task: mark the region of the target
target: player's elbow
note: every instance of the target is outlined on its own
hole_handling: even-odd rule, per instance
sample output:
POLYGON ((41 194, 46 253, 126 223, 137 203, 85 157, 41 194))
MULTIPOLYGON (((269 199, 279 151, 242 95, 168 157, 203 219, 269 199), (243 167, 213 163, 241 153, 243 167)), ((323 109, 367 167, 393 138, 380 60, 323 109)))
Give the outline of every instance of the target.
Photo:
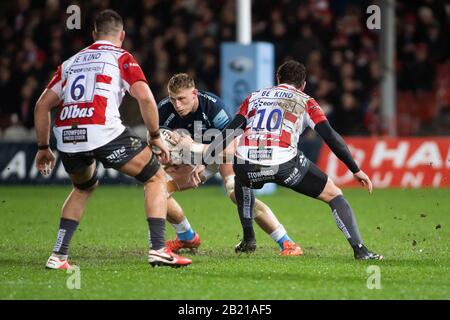
POLYGON ((138 81, 132 85, 130 92, 133 97, 141 104, 151 103, 153 100, 152 94, 149 87, 148 87, 147 83, 146 83, 142 81, 138 81))
POLYGON ((136 97, 136 99, 138 102, 140 106, 147 106, 151 104, 152 104, 153 101, 150 96, 141 95, 143 96, 136 97))
POLYGON ((39 100, 38 100, 35 105, 34 111, 35 115, 41 112, 46 112, 44 111, 48 110, 48 106, 43 101, 39 100))

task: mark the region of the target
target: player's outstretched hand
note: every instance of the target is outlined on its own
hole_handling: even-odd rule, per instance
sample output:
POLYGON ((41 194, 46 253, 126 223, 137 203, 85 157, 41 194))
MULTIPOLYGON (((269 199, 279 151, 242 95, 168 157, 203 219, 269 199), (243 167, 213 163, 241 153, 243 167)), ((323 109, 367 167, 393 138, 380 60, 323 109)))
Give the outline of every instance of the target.
POLYGON ((170 162, 170 153, 168 148, 167 147, 160 138, 155 138, 150 140, 150 144, 155 146, 159 148, 161 152, 160 155, 159 154, 162 164, 165 164, 170 162))
POLYGON ((181 137, 180 135, 177 141, 176 148, 180 150, 185 150, 190 152, 192 147, 193 141, 191 137, 189 136, 182 135, 181 137))
POLYGON ((168 140, 171 144, 176 145, 179 143, 181 136, 177 132, 173 131, 167 131, 167 136, 168 140))
POLYGON ((354 177, 360 184, 368 189, 369 193, 372 193, 372 189, 373 189, 372 183, 369 177, 361 170, 354 174, 354 177))
POLYGON ((167 131, 168 141, 174 145, 178 145, 180 143, 186 143, 188 144, 193 142, 192 138, 187 134, 185 132, 181 131, 173 130, 175 131, 167 131))
POLYGON ((198 185, 204 182, 204 176, 205 166, 203 165, 197 165, 192 171, 191 178, 191 180, 196 188, 198 185))
POLYGON ((44 176, 46 176, 50 174, 55 165, 55 157, 53 153, 50 149, 45 149, 47 150, 39 150, 36 156, 36 167, 39 172, 44 176))

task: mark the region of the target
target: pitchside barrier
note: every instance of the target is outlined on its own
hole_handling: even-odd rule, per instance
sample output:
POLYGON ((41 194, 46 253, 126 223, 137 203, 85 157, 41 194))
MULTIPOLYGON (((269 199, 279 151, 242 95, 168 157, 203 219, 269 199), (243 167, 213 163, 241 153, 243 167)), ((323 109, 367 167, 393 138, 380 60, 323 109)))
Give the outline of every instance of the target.
MULTIPOLYGON (((371 179, 375 188, 383 188, 394 187, 409 188, 430 187, 437 188, 450 186, 450 137, 403 138, 372 138, 362 137, 360 138, 349 138, 345 139, 356 161, 371 179)), ((333 155, 327 146, 321 148, 318 164, 339 186, 358 186, 352 176, 352 173, 347 170, 344 164, 333 155)))
MULTIPOLYGON (((34 162, 37 150, 36 144, 28 142, 20 143, 5 143, 0 142, 0 185, 9 185, 16 184, 31 185, 54 184, 65 184, 69 185, 70 181, 65 171, 57 151, 54 151, 56 158, 56 165, 50 176, 42 176, 35 167, 34 162)), ((111 169, 105 170, 100 163, 98 166, 98 174, 103 183, 112 184, 138 184, 135 180, 123 175, 116 171, 111 169)))
MULTIPOLYGON (((450 137, 406 138, 362 138, 345 138, 356 160, 361 167, 370 177, 376 188, 399 187, 407 188, 430 187, 450 187, 450 137)), ((69 185, 69 180, 56 151, 55 154, 57 159, 55 168, 50 176, 44 177, 37 172, 34 165, 34 158, 36 154, 36 143, 10 143, 0 142, 0 185, 20 185, 63 184, 69 185)), ((350 173, 346 168, 330 151, 327 146, 323 145, 320 138, 305 139, 299 147, 307 157, 318 164, 339 186, 347 187, 357 186, 350 173)), ((98 172, 102 184, 138 184, 135 180, 110 169, 105 170, 100 163, 98 172)), ((214 179, 208 183, 215 184, 219 183, 220 179, 214 179)))

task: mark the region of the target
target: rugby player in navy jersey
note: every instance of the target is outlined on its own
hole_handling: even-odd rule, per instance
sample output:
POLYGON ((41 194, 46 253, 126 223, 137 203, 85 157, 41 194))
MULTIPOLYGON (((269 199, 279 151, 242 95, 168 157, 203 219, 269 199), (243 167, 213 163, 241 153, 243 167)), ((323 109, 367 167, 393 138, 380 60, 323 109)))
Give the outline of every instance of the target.
MULTIPOLYGON (((187 74, 181 73, 173 76, 168 83, 169 96, 161 101, 158 106, 160 126, 173 130, 180 129, 187 131, 193 140, 202 142, 202 136, 208 129, 214 129, 218 132, 227 126, 232 118, 221 99, 217 96, 211 93, 197 90, 193 79, 187 74)), ((166 241, 166 246, 175 252, 181 249, 197 249, 201 242, 198 233, 193 230, 181 207, 173 197, 173 192, 197 187, 198 183, 204 181, 219 172, 223 179, 228 196, 235 204, 234 185, 234 175, 232 164, 223 163, 219 165, 206 166, 200 165, 195 166, 190 164, 170 166, 165 168, 169 180, 167 187, 169 192, 167 218, 175 229, 177 234, 176 239, 166 241), (189 179, 193 171, 198 179, 194 181, 189 179)), ((282 255, 291 256, 297 256, 303 254, 302 249, 290 239, 285 229, 275 216, 269 207, 256 198, 253 213, 255 221, 279 245, 282 255)), ((256 249, 255 236, 248 239, 243 239, 235 248, 235 252, 250 252, 256 249)))

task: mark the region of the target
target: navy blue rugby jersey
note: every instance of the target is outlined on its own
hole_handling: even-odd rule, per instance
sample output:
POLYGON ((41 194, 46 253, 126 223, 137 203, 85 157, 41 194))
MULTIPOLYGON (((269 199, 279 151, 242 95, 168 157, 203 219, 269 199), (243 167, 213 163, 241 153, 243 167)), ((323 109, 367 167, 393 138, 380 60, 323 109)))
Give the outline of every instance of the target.
POLYGON ((233 118, 226 109, 226 108, 221 98, 209 92, 199 91, 198 94, 199 105, 196 111, 183 118, 179 116, 168 97, 164 98, 158 105, 159 119, 159 123, 160 127, 168 128, 173 130, 178 129, 184 129, 188 130, 194 140, 199 141, 197 135, 202 134, 207 130, 212 128, 222 130, 233 118), (197 123, 197 130, 194 137, 194 123, 197 123), (201 125, 201 133, 199 129, 201 125))

